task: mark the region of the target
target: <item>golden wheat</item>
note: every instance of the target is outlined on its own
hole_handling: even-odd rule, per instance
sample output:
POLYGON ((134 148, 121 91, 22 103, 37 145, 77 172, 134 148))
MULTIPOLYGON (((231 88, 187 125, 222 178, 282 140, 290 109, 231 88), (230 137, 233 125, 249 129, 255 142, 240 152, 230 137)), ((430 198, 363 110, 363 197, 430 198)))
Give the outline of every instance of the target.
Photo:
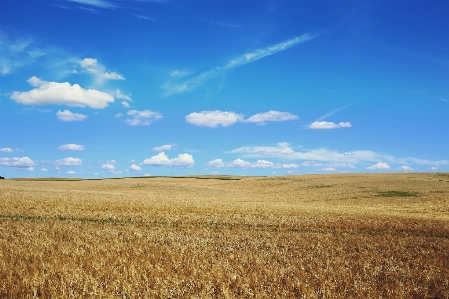
POLYGON ((0 180, 0 298, 249 298, 449 298, 449 173, 413 174, 377 174, 313 175, 278 177, 202 177, 168 178, 157 177, 99 180, 0 180))

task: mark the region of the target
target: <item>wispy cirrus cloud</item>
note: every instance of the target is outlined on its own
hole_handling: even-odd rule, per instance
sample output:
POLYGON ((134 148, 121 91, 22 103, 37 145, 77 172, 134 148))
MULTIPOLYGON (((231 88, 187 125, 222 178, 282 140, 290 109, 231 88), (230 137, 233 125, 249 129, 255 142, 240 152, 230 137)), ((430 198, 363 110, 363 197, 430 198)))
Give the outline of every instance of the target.
POLYGON ((225 64, 221 66, 218 66, 208 71, 203 72, 199 74, 181 82, 171 80, 163 84, 162 87, 164 94, 168 96, 174 94, 190 91, 195 89, 210 79, 222 75, 228 70, 254 62, 267 56, 275 54, 310 40, 318 36, 319 35, 312 35, 307 33, 302 35, 280 43, 240 55, 230 60, 225 64))
POLYGON ((311 129, 330 129, 345 128, 352 127, 351 123, 349 122, 342 122, 338 123, 323 121, 315 121, 308 127, 311 129))
POLYGON ((298 168, 302 166, 300 164, 296 164, 274 163, 270 161, 266 160, 258 160, 255 162, 246 161, 242 159, 238 158, 230 162, 225 162, 221 159, 217 159, 210 161, 206 163, 207 166, 220 168, 221 167, 233 168, 246 169, 265 169, 269 168, 278 169, 289 169, 298 168))
MULTIPOLYGON (((95 84, 101 84, 107 80, 125 80, 125 77, 120 74, 116 72, 107 71, 105 66, 99 63, 97 59, 93 58, 85 58, 77 62, 81 69, 79 70, 76 69, 71 72, 74 73, 86 73, 92 75, 95 79, 95 84)), ((116 94, 126 96, 122 94, 117 90, 116 94)))
POLYGON ((0 56, 0 74, 5 75, 13 73, 18 69, 34 63, 41 57, 46 55, 46 51, 40 48, 35 44, 34 40, 28 37, 24 38, 13 38, 0 32, 0 41, 2 53, 0 56))
POLYGON ((263 113, 259 113, 252 116, 247 119, 244 119, 244 115, 239 113, 224 111, 217 110, 213 111, 204 111, 191 113, 186 116, 186 122, 193 125, 200 126, 213 127, 221 126, 226 127, 232 125, 237 122, 250 123, 255 123, 263 125, 270 121, 273 122, 293 120, 298 119, 299 117, 288 112, 282 112, 271 110, 267 112, 263 113))
MULTIPOLYGON (((318 161, 338 163, 348 163, 352 165, 358 163, 378 162, 367 169, 373 170, 377 167, 381 167, 387 163, 404 164, 402 165, 413 164, 435 166, 445 165, 449 164, 449 160, 439 160, 433 161, 415 158, 412 157, 400 158, 390 155, 367 150, 358 150, 341 152, 324 148, 301 150, 297 151, 292 149, 288 143, 278 143, 277 146, 258 146, 254 147, 248 146, 242 147, 232 150, 226 153, 233 154, 241 154, 245 157, 260 158, 273 157, 288 160, 301 160, 318 161)), ((334 164, 342 166, 346 164, 334 164)))
POLYGON ((69 0, 70 2, 74 2, 80 4, 97 7, 107 9, 112 9, 118 7, 110 1, 102 0, 69 0))

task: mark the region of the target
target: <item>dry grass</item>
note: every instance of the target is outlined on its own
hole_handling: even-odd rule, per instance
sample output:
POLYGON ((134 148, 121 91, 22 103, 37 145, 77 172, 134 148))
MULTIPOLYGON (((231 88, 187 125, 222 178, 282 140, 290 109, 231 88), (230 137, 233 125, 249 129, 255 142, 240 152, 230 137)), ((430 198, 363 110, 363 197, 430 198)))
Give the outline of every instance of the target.
POLYGON ((58 180, 0 180, 0 298, 9 298, 247 298, 449 298, 449 174, 413 174, 339 175, 313 175, 277 177, 130 178, 126 179, 62 181, 58 180))

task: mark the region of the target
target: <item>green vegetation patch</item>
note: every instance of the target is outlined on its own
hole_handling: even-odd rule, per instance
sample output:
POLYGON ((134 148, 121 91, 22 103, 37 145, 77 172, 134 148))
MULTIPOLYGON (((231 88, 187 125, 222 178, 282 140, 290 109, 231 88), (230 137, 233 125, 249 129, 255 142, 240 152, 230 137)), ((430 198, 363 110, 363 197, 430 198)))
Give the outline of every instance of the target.
POLYGON ((417 197, 419 196, 418 193, 401 191, 387 191, 385 192, 380 192, 376 195, 378 196, 387 197, 417 197))

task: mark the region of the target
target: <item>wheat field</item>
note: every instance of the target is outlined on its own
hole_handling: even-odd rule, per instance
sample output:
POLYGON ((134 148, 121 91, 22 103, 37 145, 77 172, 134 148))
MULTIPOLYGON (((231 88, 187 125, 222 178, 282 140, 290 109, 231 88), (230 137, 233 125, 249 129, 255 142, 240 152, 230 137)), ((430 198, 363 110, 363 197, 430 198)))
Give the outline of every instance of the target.
POLYGON ((184 177, 156 177, 90 180, 34 179, 14 179, 0 180, 0 298, 449 298, 449 173, 405 173, 401 174, 349 174, 266 177, 200 176, 184 177))

